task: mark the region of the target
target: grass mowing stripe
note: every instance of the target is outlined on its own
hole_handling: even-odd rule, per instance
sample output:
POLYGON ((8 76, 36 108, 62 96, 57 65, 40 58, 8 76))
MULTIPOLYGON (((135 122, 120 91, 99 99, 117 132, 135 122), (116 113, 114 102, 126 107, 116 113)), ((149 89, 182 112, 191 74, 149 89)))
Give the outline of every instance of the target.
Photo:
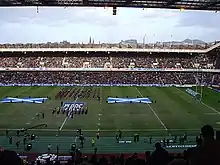
MULTIPOLYGON (((165 125, 164 123, 159 117, 152 107, 148 104, 147 104, 153 113, 161 124, 164 128, 165 130, 169 130, 168 129, 165 125)), ((141 96, 141 97, 145 97, 143 95, 137 87, 135 87, 138 92, 141 96)))
MULTIPOLYGON (((59 131, 61 131, 66 122, 68 118, 69 117, 66 117, 63 122, 61 126, 60 127, 59 131)), ((82 92, 84 88, 85 87, 82 87, 79 93, 78 94, 78 95, 75 101, 74 100, 74 105, 76 102, 79 98, 79 96, 82 92)))
MULTIPOLYGON (((201 104, 210 109, 219 115, 220 115, 220 112, 214 108, 208 105, 201 101, 201 104)), ((185 92, 184 92, 178 88, 176 88, 177 90, 185 94, 186 95, 187 95, 192 98, 194 98, 194 97, 185 92)))

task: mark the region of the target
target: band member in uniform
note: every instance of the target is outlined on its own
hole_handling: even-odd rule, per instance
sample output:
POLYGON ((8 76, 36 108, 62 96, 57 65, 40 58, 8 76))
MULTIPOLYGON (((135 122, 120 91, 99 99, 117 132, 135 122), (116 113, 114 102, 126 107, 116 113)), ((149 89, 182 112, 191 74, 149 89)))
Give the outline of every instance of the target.
POLYGON ((44 112, 41 112, 42 116, 43 120, 45 116, 44 112))
POLYGON ((55 114, 56 110, 55 108, 52 112, 53 116, 55 114))
POLYGON ((99 139, 100 137, 99 132, 96 133, 96 138, 99 139))
POLYGON ((121 140, 122 137, 122 131, 120 129, 118 132, 119 134, 118 135, 121 140))

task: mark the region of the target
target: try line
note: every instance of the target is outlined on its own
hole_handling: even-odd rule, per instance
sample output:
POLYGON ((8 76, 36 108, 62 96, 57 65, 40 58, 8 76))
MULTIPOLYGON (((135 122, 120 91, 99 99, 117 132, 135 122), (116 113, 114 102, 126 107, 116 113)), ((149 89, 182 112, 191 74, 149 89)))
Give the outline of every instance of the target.
MULTIPOLYGON (((151 106, 150 104, 147 104, 155 116, 164 128, 167 132, 168 129, 165 125, 163 121, 162 121, 154 110, 151 106)), ((135 87, 138 92, 139 93, 141 97, 145 97, 143 95, 137 87, 135 87)))
MULTIPOLYGON (((208 105, 201 101, 200 103, 204 106, 210 109, 219 115, 220 115, 220 112, 214 108, 208 105)), ((185 92, 180 89, 176 87, 177 90, 192 98, 194 98, 194 97, 185 92)))

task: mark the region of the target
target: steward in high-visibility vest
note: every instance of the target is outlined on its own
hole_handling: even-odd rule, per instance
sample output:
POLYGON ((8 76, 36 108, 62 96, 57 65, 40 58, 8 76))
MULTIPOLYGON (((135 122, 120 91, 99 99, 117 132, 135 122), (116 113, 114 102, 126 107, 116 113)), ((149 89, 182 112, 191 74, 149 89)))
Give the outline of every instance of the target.
POLYGON ((23 159, 23 164, 26 165, 27 165, 27 160, 25 159, 23 159))
POLYGON ((92 138, 92 147, 94 147, 95 143, 95 138, 92 138))

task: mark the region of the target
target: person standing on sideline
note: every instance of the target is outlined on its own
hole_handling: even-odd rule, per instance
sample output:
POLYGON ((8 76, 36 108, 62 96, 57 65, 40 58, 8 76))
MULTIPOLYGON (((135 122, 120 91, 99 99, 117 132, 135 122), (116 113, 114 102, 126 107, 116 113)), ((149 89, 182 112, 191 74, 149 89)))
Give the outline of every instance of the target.
POLYGON ((51 149, 51 145, 49 143, 48 148, 48 153, 50 153, 51 149))
POLYGON ((150 136, 149 141, 150 144, 152 144, 152 136, 150 136))
POLYGON ((7 128, 6 131, 6 137, 8 137, 9 132, 7 128))
POLYGON ((16 145, 17 148, 19 148, 20 142, 21 141, 17 140, 16 145))
POLYGON ((96 133, 96 138, 99 139, 100 137, 99 132, 96 133))
POLYGON ((96 156, 97 152, 97 148, 94 148, 94 153, 96 156))
POLYGON ((92 138, 92 147, 96 146, 95 145, 95 138, 92 138))

